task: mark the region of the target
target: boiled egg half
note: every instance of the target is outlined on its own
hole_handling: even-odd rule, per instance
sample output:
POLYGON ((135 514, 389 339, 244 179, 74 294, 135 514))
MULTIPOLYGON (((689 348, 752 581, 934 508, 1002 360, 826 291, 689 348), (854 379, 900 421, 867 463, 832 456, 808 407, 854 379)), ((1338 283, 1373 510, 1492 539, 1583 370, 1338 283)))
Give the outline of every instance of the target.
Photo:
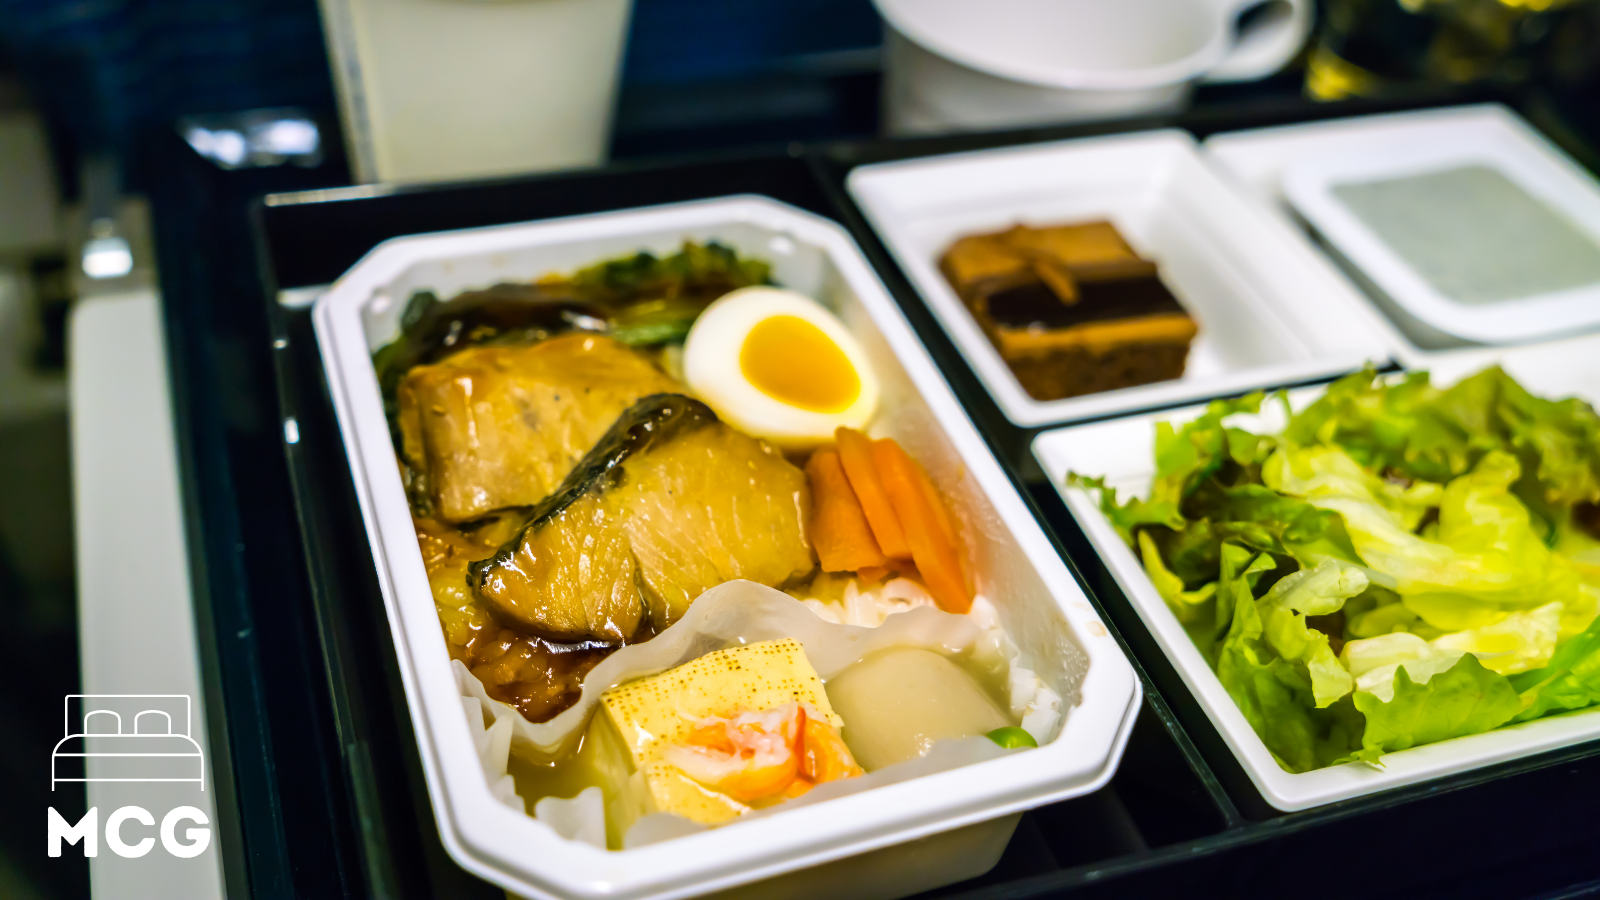
POLYGON ((860 344, 835 316, 810 297, 773 287, 748 287, 731 292, 711 304, 696 320, 685 341, 682 370, 689 388, 731 426, 787 449, 801 449, 831 441, 838 426, 864 428, 878 404, 879 386, 860 344))

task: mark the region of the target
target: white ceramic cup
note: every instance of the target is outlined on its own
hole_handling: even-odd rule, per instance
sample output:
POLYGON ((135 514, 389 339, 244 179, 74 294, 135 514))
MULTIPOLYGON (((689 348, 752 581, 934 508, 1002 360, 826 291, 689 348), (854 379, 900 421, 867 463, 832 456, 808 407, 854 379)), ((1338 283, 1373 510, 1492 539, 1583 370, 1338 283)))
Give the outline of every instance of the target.
POLYGON ((1239 15, 1262 0, 875 0, 886 23, 884 103, 886 129, 895 134, 994 128, 1111 117, 1179 108, 1199 81, 1243 81, 1267 76, 1285 65, 1302 46, 1311 25, 1311 0, 1269 0, 1247 26, 1238 29, 1239 15))

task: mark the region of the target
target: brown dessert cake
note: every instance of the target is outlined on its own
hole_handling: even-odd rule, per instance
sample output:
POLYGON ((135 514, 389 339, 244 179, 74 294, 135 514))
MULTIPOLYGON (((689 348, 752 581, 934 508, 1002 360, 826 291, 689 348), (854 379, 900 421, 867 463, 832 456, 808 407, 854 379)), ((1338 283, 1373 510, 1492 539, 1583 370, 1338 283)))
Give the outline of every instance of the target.
POLYGON ((962 237, 951 246, 941 261, 941 267, 947 279, 958 288, 958 292, 969 305, 978 302, 992 293, 1030 284, 1040 280, 1032 260, 1016 252, 1004 242, 1003 235, 986 234, 962 237))
POLYGON ((1001 234, 1003 242, 1016 252, 1039 257, 1053 258, 1068 266, 1110 262, 1138 258, 1136 252, 1110 222, 1103 220, 1069 225, 1034 227, 1019 224, 1001 234))
POLYGON ((1001 232, 967 236, 957 240, 941 258, 941 268, 1025 389, 1037 400, 1051 400, 1176 378, 1182 374, 1197 326, 1160 279, 1156 264, 1140 258, 1108 221, 1038 228, 1020 225, 1001 232))

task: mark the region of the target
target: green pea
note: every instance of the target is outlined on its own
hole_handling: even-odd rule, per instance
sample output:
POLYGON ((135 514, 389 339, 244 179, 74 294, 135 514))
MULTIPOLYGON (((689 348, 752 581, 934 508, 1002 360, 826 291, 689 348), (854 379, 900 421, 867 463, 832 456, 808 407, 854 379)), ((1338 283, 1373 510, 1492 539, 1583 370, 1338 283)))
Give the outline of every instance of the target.
POLYGON ((1000 747, 1008 749, 1031 748, 1036 748, 1038 744, 1032 735, 1022 728, 1014 726, 1005 726, 988 732, 986 736, 1000 747))

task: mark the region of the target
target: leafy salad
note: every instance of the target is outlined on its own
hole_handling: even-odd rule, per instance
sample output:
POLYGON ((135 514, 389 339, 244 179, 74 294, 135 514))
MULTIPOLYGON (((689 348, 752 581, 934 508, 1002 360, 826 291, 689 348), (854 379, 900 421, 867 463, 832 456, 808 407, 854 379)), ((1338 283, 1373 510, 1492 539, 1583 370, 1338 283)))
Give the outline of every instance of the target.
POLYGON ((1155 437, 1156 474, 1147 496, 1122 500, 1100 479, 1073 473, 1069 482, 1098 492, 1103 511, 1140 557, 1152 581, 1263 741, 1286 770, 1299 772, 1350 761, 1377 762, 1385 753, 1600 703, 1600 416, 1580 399, 1550 400, 1532 395, 1501 369, 1491 367, 1448 388, 1436 387, 1423 372, 1393 378, 1366 371, 1336 382, 1316 401, 1296 414, 1281 394, 1214 401, 1199 418, 1179 428, 1162 422, 1155 437), (1226 420, 1281 402, 1288 424, 1277 433, 1256 433, 1226 420))

